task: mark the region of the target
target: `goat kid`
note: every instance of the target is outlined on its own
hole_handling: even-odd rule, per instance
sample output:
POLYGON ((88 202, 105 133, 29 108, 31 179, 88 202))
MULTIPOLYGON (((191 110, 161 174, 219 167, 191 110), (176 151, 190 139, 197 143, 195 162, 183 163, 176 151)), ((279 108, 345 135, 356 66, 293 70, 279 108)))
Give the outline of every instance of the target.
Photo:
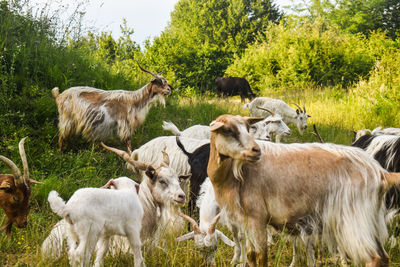
POLYGON ((99 242, 95 263, 95 266, 103 266, 104 258, 108 250, 110 237, 114 235, 122 235, 127 237, 133 252, 135 267, 145 266, 141 251, 141 243, 140 236, 141 224, 143 216, 143 210, 138 197, 139 184, 126 177, 121 177, 109 181, 106 185, 113 185, 116 190, 108 190, 96 188, 83 188, 76 191, 66 203, 61 199, 56 191, 50 191, 48 199, 51 209, 58 215, 64 218, 68 225, 69 261, 72 266, 89 266, 91 255, 97 243, 99 242))
POLYGON ((400 174, 387 172, 373 159, 361 149, 331 144, 277 144, 269 142, 256 142, 247 134, 250 125, 263 119, 226 115, 222 115, 211 123, 210 158, 207 171, 213 186, 216 199, 231 221, 242 226, 249 244, 248 258, 250 266, 256 266, 257 260, 262 267, 267 265, 267 224, 278 230, 285 228, 293 235, 321 236, 322 242, 334 253, 338 252, 342 257, 349 258, 356 264, 364 263, 368 266, 388 266, 388 257, 383 247, 384 242, 387 237, 387 230, 384 217, 386 208, 382 205, 384 192, 394 185, 400 183, 400 174))
MULTIPOLYGON (((168 232, 178 232, 183 229, 184 223, 181 217, 177 216, 181 206, 185 203, 184 198, 184 193, 179 185, 179 179, 188 179, 187 175, 178 176, 172 172, 174 171, 165 166, 169 163, 169 156, 164 153, 164 161, 159 168, 151 167, 150 163, 134 162, 127 152, 106 146, 102 144, 106 149, 111 151, 122 157, 130 164, 134 164, 135 167, 142 169, 149 168, 149 176, 145 175, 144 178, 140 184, 139 199, 144 211, 140 236, 143 243, 150 241, 154 245, 158 244, 161 233, 168 232), (152 168, 156 170, 154 173, 152 168)), ((67 223, 65 220, 60 220, 53 228, 51 232, 42 245, 42 254, 48 257, 57 258, 61 256, 63 245, 63 241, 68 238, 66 229, 67 223)), ((110 248, 111 255, 116 255, 120 253, 127 253, 129 250, 129 243, 125 237, 114 236, 110 248)))
POLYGON ((4 211, 7 217, 7 219, 1 227, 0 231, 5 230, 8 237, 11 237, 12 225, 13 223, 19 228, 25 228, 28 222, 29 208, 29 200, 31 193, 31 184, 44 184, 29 178, 29 169, 25 151, 24 144, 26 137, 25 137, 19 141, 19 150, 24 172, 22 175, 20 170, 15 163, 6 157, 0 155, 0 160, 8 166, 11 170, 12 174, 0 174, 0 206, 4 211))
POLYGON ((96 142, 111 140, 116 134, 121 142, 126 142, 128 150, 130 150, 130 141, 133 133, 143 122, 152 104, 159 101, 165 105, 164 96, 171 94, 172 87, 165 78, 161 76, 143 68, 138 63, 139 69, 154 76, 149 83, 140 89, 135 91, 115 90, 107 91, 89 87, 73 87, 66 90, 60 94, 57 87, 52 90, 52 93, 55 98, 59 114, 59 152, 61 152, 63 140, 71 136, 82 134, 85 139, 96 142))

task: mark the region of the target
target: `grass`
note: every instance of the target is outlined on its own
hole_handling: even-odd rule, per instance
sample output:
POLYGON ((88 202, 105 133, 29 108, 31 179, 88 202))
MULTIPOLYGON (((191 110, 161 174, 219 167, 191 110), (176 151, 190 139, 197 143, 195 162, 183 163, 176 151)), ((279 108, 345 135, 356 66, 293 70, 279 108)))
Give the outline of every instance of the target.
MULTIPOLYGON (((73 139, 72 149, 62 154, 57 153, 57 139, 56 118, 51 118, 42 132, 35 129, 14 127, 19 130, 15 136, 0 139, 1 153, 13 159, 19 159, 17 146, 18 140, 26 134, 30 136, 26 143, 26 148, 32 178, 43 181, 45 185, 34 185, 31 201, 31 212, 27 229, 14 228, 11 240, 6 239, 4 234, 0 232, 0 266, 69 266, 66 254, 58 260, 45 259, 41 256, 40 247, 53 225, 60 219, 50 209, 46 199, 50 190, 57 190, 64 199, 68 199, 77 188, 92 186, 98 187, 106 183, 109 178, 127 175, 134 178, 127 170, 122 159, 98 147, 84 142, 78 138, 73 139)), ((318 142, 312 134, 312 124, 316 124, 320 134, 325 141, 339 144, 350 145, 353 137, 352 130, 368 127, 372 128, 380 125, 387 126, 400 127, 400 125, 385 125, 385 114, 369 119, 368 112, 355 99, 345 95, 337 96, 332 90, 299 92, 295 94, 280 96, 289 103, 302 103, 305 98, 307 111, 312 116, 309 120, 309 127, 302 137, 294 126, 290 126, 293 132, 292 136, 284 138, 283 142, 318 142)), ((202 97, 200 98, 169 98, 165 108, 158 106, 152 108, 143 126, 138 129, 133 139, 132 147, 137 147, 158 136, 170 134, 162 130, 162 120, 171 120, 181 129, 196 124, 208 124, 219 115, 227 113, 233 114, 248 115, 248 111, 241 108, 242 104, 238 98, 220 99, 202 97)), ((177 243, 172 236, 165 239, 165 250, 160 246, 155 248, 143 247, 146 266, 197 266, 206 265, 201 255, 194 247, 193 241, 177 243)), ((274 237, 275 242, 270 246, 269 256, 270 266, 287 266, 291 263, 292 245, 286 234, 274 237)), ((229 266, 234 250, 221 243, 216 258, 217 266, 229 266)), ((133 264, 133 258, 129 254, 116 257, 106 257, 105 266, 127 266, 133 264)), ((400 266, 399 244, 392 249, 386 246, 393 266, 400 266)), ((321 266, 338 266, 336 258, 330 257, 323 251, 321 266)), ((0 166, 0 173, 8 173, 7 168, 0 166)), ((0 221, 5 220, 4 211, 0 211, 0 221)), ((230 236, 228 229, 222 228, 223 232, 230 236)), ((17 164, 21 165, 19 160, 15 160, 17 164)))

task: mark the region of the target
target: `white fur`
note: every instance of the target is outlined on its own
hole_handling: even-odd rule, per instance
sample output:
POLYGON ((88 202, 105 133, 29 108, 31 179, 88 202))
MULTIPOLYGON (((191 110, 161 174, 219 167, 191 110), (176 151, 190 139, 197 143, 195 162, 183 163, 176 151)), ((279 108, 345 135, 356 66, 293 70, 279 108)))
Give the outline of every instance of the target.
POLYGON ((210 131, 209 126, 205 125, 194 125, 182 131, 179 130, 176 125, 171 122, 169 122, 163 121, 163 126, 162 126, 164 130, 172 132, 175 136, 179 136, 186 137, 203 140, 204 139, 209 139, 210 137, 210 131))
MULTIPOLYGON (((309 115, 301 110, 298 109, 296 110, 292 108, 287 104, 283 101, 279 99, 274 99, 266 97, 257 97, 251 102, 243 106, 243 108, 248 108, 251 116, 255 116, 264 117, 271 115, 270 113, 264 110, 257 109, 257 106, 263 107, 281 115, 283 120, 287 124, 295 124, 299 131, 301 135, 307 127, 307 120, 309 115)), ((280 142, 281 135, 276 135, 276 142, 280 142)))
POLYGON ((141 223, 143 216, 143 209, 140 203, 136 190, 136 183, 132 180, 126 177, 121 177, 113 180, 118 185, 116 190, 111 190, 96 188, 85 188, 77 190, 72 196, 66 204, 58 195, 57 191, 50 191, 48 199, 51 209, 61 217, 63 217, 68 224, 69 261, 72 266, 89 266, 91 255, 98 241, 99 243, 96 255, 95 266, 103 266, 104 258, 108 250, 109 238, 114 235, 122 235, 128 237, 134 256, 135 266, 145 266, 141 252, 141 244, 140 235, 141 223))

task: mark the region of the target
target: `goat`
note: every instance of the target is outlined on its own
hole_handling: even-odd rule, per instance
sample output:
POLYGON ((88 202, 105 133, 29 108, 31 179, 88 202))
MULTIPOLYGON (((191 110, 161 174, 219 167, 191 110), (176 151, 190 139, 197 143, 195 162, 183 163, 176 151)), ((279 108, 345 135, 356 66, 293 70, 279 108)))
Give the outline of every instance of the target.
MULTIPOLYGON (((194 239, 196 248, 199 249, 210 265, 215 265, 215 261, 214 256, 216 252, 218 244, 218 238, 222 240, 226 245, 233 246, 236 244, 228 238, 220 231, 216 229, 216 224, 222 215, 224 223, 229 227, 230 226, 224 213, 220 211, 219 205, 215 199, 214 191, 211 183, 209 179, 206 179, 201 187, 200 197, 197 201, 197 205, 199 208, 200 220, 198 225, 195 220, 189 216, 181 213, 180 215, 192 225, 193 231, 189 233, 177 238, 177 241, 184 241, 190 239, 194 239)), ((240 251, 240 247, 238 247, 238 251, 235 246, 235 254, 232 263, 236 262, 236 258, 238 258, 237 252, 240 251)))
MULTIPOLYGON (((106 146, 102 144, 104 148, 115 153, 124 159, 128 164, 132 164, 139 169, 146 170, 146 174, 140 184, 139 199, 144 211, 140 236, 143 243, 149 241, 153 237, 153 245, 157 244, 159 236, 164 230, 171 231, 180 231, 184 224, 182 218, 178 216, 179 209, 185 202, 185 195, 179 185, 179 180, 185 180, 189 178, 189 175, 178 175, 169 166, 169 159, 168 154, 163 153, 163 161, 157 169, 148 163, 144 163, 132 160, 127 152, 106 146)), ((63 246, 63 240, 67 238, 66 233, 66 226, 67 224, 65 220, 61 220, 53 228, 51 232, 42 245, 42 254, 48 257, 58 258, 61 254, 63 246)), ((118 237, 114 237, 110 250, 114 255, 118 252, 126 252, 130 249, 126 238, 118 237)))
MULTIPOLYGON (((283 122, 282 117, 278 114, 268 111, 273 115, 268 117, 263 121, 257 123, 252 126, 249 131, 250 135, 254 138, 258 140, 271 141, 271 135, 274 134, 281 136, 286 136, 291 134, 289 127, 283 122)), ((167 122, 163 121, 163 129, 171 132, 176 136, 188 137, 201 140, 210 138, 210 127, 205 125, 195 125, 188 128, 181 132, 172 122, 167 122)))
POLYGON ((210 137, 210 131, 209 126, 205 125, 194 125, 188 128, 183 131, 180 131, 176 126, 176 125, 171 122, 169 122, 163 121, 163 123, 162 127, 165 131, 169 131, 173 133, 175 136, 190 137, 188 138, 201 139, 199 140, 205 139, 209 139, 210 137))
POLYGON ((207 171, 213 186, 217 202, 227 214, 229 220, 241 226, 246 235, 249 246, 248 258, 250 266, 256 266, 258 259, 260 266, 267 266, 267 224, 278 230, 288 229, 291 234, 320 235, 323 243, 327 245, 331 252, 338 251, 341 256, 350 258, 355 264, 364 263, 368 266, 388 266, 388 257, 384 249, 383 244, 388 235, 384 217, 385 209, 382 201, 384 194, 391 186, 400 183, 400 174, 387 172, 371 157, 359 148, 330 144, 280 144, 256 141, 248 135, 248 127, 263 118, 243 117, 223 114, 210 124, 211 133, 210 144, 210 158, 207 171))
POLYGON ((6 164, 11 170, 13 174, 0 174, 0 206, 4 211, 7 217, 7 219, 0 228, 0 231, 5 230, 7 236, 10 237, 12 230, 12 224, 15 224, 19 228, 25 228, 28 222, 29 208, 29 200, 31 193, 31 184, 43 184, 41 183, 29 178, 29 169, 25 151, 24 144, 26 136, 19 141, 19 150, 24 172, 22 175, 20 170, 15 163, 6 157, 0 155, 0 160, 6 164))
POLYGON ((380 126, 372 130, 371 134, 374 135, 395 135, 400 136, 400 128, 392 128, 394 127, 387 128, 383 128, 380 126))
POLYGON ((135 267, 141 266, 145 266, 141 251, 141 243, 140 236, 141 224, 143 216, 143 210, 138 197, 138 191, 139 185, 132 180, 126 177, 122 177, 108 181, 107 185, 112 184, 116 190, 107 190, 96 188, 83 188, 76 191, 66 204, 56 191, 50 191, 48 198, 51 209, 58 215, 63 218, 68 222, 69 244, 69 261, 72 266, 89 266, 91 254, 99 241, 99 248, 96 255, 95 266, 103 266, 104 258, 108 250, 110 237, 113 235, 122 235, 128 238, 130 246, 133 251, 135 267))
MULTIPOLYGON (((161 151, 165 148, 166 154, 167 152, 171 159, 170 166, 178 175, 190 173, 190 167, 187 161, 187 158, 183 152, 178 148, 176 143, 175 136, 162 136, 153 139, 134 150, 131 154, 131 158, 136 161, 149 162, 156 165, 161 163, 163 159, 161 151)), ((209 140, 202 140, 184 137, 180 138, 185 144, 189 150, 193 150, 202 145, 209 142, 209 140)), ((141 171, 130 164, 127 166, 137 174, 141 171)))
MULTIPOLYGON (((305 104, 302 110, 299 105, 295 104, 297 107, 296 111, 283 101, 279 99, 274 99, 266 97, 257 97, 251 102, 244 105, 243 108, 248 108, 251 116, 265 117, 271 114, 267 110, 262 110, 258 107, 266 108, 272 111, 281 115, 283 120, 287 124, 295 124, 297 127, 300 134, 303 134, 303 132, 307 127, 307 119, 312 116, 306 113, 305 104)), ((278 141, 276 142, 280 142, 280 136, 278 141)))
POLYGON ((85 139, 96 142, 101 141, 107 141, 113 138, 116 134, 121 141, 126 143, 129 151, 131 145, 130 141, 133 133, 144 121, 152 103, 159 101, 165 105, 164 96, 171 94, 172 87, 165 78, 161 76, 143 68, 138 64, 139 68, 143 71, 153 75, 152 80, 142 88, 136 91, 114 90, 107 91, 94 88, 81 86, 77 87, 71 87, 60 94, 58 87, 52 88, 52 93, 55 98, 59 114, 59 146, 58 150, 61 152, 63 140, 72 135, 77 135, 81 134, 85 139))
POLYGON ((268 109, 257 106, 257 108, 268 112, 272 115, 265 118, 265 119, 250 126, 249 133, 254 139, 268 141, 272 139, 271 135, 275 135, 276 139, 276 142, 280 142, 281 136, 288 136, 292 134, 290 129, 283 120, 282 116, 268 109))

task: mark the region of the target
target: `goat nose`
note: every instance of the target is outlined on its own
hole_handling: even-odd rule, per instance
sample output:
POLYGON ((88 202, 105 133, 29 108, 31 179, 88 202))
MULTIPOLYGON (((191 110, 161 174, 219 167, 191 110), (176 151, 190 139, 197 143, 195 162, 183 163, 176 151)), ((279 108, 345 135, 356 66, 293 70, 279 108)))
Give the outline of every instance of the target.
POLYGON ((260 153, 261 152, 259 147, 257 146, 256 146, 252 148, 252 152, 256 153, 260 153))
POLYGON ((179 194, 178 197, 179 200, 183 200, 184 202, 185 198, 185 194, 179 194))

